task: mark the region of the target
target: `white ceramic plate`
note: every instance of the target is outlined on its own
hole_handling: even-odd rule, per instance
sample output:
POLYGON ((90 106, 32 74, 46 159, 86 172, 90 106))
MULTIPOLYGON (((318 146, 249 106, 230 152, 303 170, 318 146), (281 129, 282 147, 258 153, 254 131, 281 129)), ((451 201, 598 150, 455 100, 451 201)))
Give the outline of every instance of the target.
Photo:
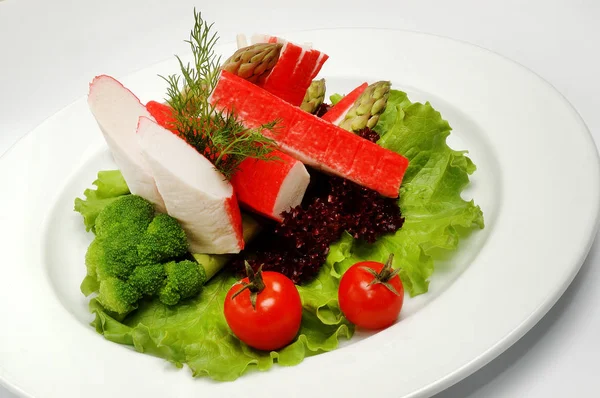
MULTIPOLYGON (((399 31, 352 29, 302 32, 287 36, 294 41, 311 42, 331 56, 321 74, 328 79, 329 92, 346 92, 362 81, 392 80, 394 87, 407 91, 412 100, 430 101, 455 128, 449 142, 456 149, 468 149, 478 169, 465 196, 474 197, 485 213, 486 227, 462 242, 455 256, 438 265, 428 294, 407 301, 401 320, 394 326, 373 336, 358 336, 339 350, 309 358, 298 366, 253 373, 230 383, 215 383, 205 379, 192 379, 188 370, 177 370, 161 359, 150 357, 104 340, 88 324, 87 300, 79 293, 79 284, 85 272, 83 257, 91 236, 85 232, 79 215, 72 211, 73 199, 92 183, 98 170, 115 166, 83 98, 49 119, 0 159, 0 241, 3 247, 0 268, 0 380, 22 395, 47 398, 141 396, 148 397, 313 395, 324 396, 428 396, 471 374, 513 344, 547 312, 572 280, 586 256, 597 229, 599 209, 599 164, 596 148, 582 120, 565 99, 547 83, 520 65, 480 48, 440 37, 399 31), (373 58, 358 57, 357 51, 366 48, 373 58)), ((163 98, 164 84, 156 75, 176 72, 176 65, 169 60, 121 80, 144 101, 163 98)), ((222 47, 223 54, 231 54, 233 45, 222 47)))

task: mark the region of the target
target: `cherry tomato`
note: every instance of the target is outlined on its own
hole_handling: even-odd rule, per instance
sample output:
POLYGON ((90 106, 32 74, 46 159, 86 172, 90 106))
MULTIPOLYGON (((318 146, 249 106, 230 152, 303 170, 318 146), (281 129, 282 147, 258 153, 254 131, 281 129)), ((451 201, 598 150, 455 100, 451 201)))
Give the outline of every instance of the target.
POLYGON ((224 314, 229 327, 238 338, 249 346, 262 350, 274 350, 285 346, 295 338, 299 330, 302 316, 302 306, 300 296, 296 287, 292 281, 281 273, 267 271, 263 272, 259 270, 254 274, 250 269, 248 278, 244 278, 240 283, 234 284, 226 295, 224 307, 224 314))
POLYGON ((402 283, 398 275, 398 270, 394 270, 390 267, 394 256, 390 254, 390 257, 385 265, 378 262, 367 261, 355 264, 346 271, 341 279, 338 294, 338 299, 341 310, 348 320, 358 326, 367 329, 380 329, 392 325, 397 319, 403 305, 404 291, 402 283))

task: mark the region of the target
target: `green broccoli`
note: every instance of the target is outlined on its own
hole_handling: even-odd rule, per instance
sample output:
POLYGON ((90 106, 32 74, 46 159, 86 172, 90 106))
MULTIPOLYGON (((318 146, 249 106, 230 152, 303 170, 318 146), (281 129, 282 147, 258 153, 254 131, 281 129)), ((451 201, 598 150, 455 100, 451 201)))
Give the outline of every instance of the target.
POLYGON ((153 265, 141 266, 135 268, 128 280, 129 284, 142 294, 147 296, 151 296, 157 293, 163 285, 166 278, 165 265, 158 263, 153 265))
POLYGON ((127 195, 119 198, 104 208, 98 215, 95 222, 95 230, 96 236, 101 237, 112 235, 116 233, 134 236, 138 236, 148 228, 149 224, 153 221, 155 213, 153 205, 142 197, 135 195, 127 195))
POLYGON ((166 214, 158 214, 147 227, 146 232, 138 245, 138 253, 140 258, 147 259, 155 263, 161 263, 168 260, 173 257, 172 253, 183 253, 187 252, 187 245, 186 236, 176 219, 166 214))
POLYGON ((202 287, 206 281, 206 273, 203 267, 199 266, 197 262, 188 260, 178 262, 169 262, 164 266, 167 277, 166 282, 160 291, 159 296, 160 301, 168 305, 175 305, 181 300, 193 297, 200 293, 202 287))
MULTIPOLYGON (((98 215, 95 221, 96 237, 88 249, 86 256, 87 276, 81 286, 82 293, 88 295, 98 289, 98 301, 109 310, 121 314, 136 308, 137 301, 143 297, 157 294, 168 282, 168 274, 163 263, 184 257, 187 253, 187 239, 184 231, 175 219, 165 214, 156 215, 151 203, 136 195, 126 195, 119 198, 105 207, 98 215)), ((185 289, 181 288, 181 297, 190 297, 185 289)), ((193 262, 199 274, 200 265, 193 262)))
MULTIPOLYGON (((197 295, 205 282, 217 273, 233 256, 227 255, 194 254, 195 262, 183 259, 188 256, 186 235, 177 220, 165 214, 156 215, 152 204, 138 196, 129 194, 129 190, 119 170, 99 171, 95 190, 88 189, 84 192, 85 200, 76 198, 74 209, 82 214, 86 230, 95 232, 96 236, 88 248, 85 259, 87 274, 81 285, 81 291, 87 296, 93 293, 98 293, 97 301, 116 317, 123 317, 137 307, 138 301, 144 297, 155 297, 167 305, 176 305, 180 301, 197 295)), ((243 214, 244 240, 250 241, 260 230, 259 224, 247 214, 243 214)))
POLYGON ((141 296, 141 295, 132 285, 117 278, 110 277, 101 281, 99 287, 98 301, 106 308, 114 312, 121 314, 129 312, 137 307, 137 303, 141 296))

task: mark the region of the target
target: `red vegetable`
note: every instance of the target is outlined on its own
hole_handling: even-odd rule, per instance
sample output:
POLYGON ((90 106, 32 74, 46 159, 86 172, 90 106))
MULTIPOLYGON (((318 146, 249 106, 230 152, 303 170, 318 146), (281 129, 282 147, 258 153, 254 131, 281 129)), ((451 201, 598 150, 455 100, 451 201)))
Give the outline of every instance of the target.
POLYGON ((302 306, 300 296, 293 282, 282 274, 275 272, 263 272, 259 269, 255 274, 250 266, 246 264, 248 276, 239 283, 233 285, 226 296, 224 306, 224 314, 229 327, 238 338, 249 346, 262 350, 276 350, 290 343, 296 336, 300 327, 302 315, 302 306))
POLYGON ((340 308, 348 320, 358 326, 367 329, 380 329, 392 325, 397 319, 403 305, 404 291, 402 283, 398 275, 399 269, 393 270, 391 266, 393 259, 393 253, 385 264, 369 261, 357 263, 348 269, 341 279, 338 294, 340 308))

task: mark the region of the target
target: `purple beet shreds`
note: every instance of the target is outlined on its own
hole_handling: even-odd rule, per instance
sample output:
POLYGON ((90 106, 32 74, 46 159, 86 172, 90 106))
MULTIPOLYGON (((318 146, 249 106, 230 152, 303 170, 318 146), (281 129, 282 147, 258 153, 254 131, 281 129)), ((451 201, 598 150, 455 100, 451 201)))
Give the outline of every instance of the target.
POLYGON ((317 117, 321 117, 331 109, 331 105, 325 103, 321 103, 323 104, 320 104, 315 113, 315 114, 317 117))
POLYGON ((356 132, 358 135, 374 143, 376 143, 379 139, 380 138, 379 134, 375 131, 367 127, 364 128, 356 132))
MULTIPOLYGON (((360 186, 348 180, 338 177, 330 176, 311 170, 311 182, 301 205, 285 213, 283 222, 264 232, 237 257, 233 265, 239 271, 243 271, 243 259, 247 260, 255 270, 262 264, 265 271, 270 270, 280 272, 287 276, 296 284, 308 281, 315 277, 324 262, 329 251, 329 246, 340 238, 343 232, 347 231, 354 237, 371 243, 376 241, 381 235, 394 232, 401 228, 403 221, 397 199, 383 197, 375 191, 360 186)), ((365 138, 375 141, 380 137, 371 129, 363 129, 359 134, 365 138)))

